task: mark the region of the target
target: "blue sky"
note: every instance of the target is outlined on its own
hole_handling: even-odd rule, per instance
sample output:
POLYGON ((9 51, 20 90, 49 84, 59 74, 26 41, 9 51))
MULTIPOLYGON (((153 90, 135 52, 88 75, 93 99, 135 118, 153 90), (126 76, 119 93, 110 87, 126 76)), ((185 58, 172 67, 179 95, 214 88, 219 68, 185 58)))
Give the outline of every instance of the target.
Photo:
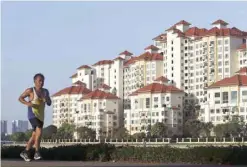
MULTIPOLYGON (((46 76, 45 87, 49 89, 52 94, 61 89, 71 84, 70 76, 75 72, 77 67, 84 64, 91 64, 103 59, 112 59, 125 49, 129 50, 136 55, 142 53, 144 48, 152 43, 152 38, 161 33, 175 23, 183 19, 189 22, 194 26, 210 28, 212 22, 220 18, 228 22, 230 27, 234 26, 242 30, 247 31, 246 13, 247 2, 4 2, 2 5, 2 48, 1 52, 2 58, 2 99, 1 103, 2 119, 10 122, 14 119, 27 119, 27 107, 18 102, 19 95, 27 88, 33 85, 33 74, 40 72, 46 76)), ((47 107, 45 121, 45 125, 51 124, 52 116, 52 112, 51 107, 47 107)))

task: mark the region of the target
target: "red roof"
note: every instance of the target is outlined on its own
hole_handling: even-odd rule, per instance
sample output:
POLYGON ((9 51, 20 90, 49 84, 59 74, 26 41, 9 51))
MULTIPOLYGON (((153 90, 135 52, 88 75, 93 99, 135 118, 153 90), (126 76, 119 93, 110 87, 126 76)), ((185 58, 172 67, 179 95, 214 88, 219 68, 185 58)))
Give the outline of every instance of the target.
POLYGON ((112 88, 111 87, 105 84, 102 85, 98 88, 108 89, 112 88))
POLYGON ((77 73, 73 74, 70 78, 76 78, 77 77, 77 73))
MULTIPOLYGON (((186 25, 190 25, 191 24, 187 22, 183 20, 179 22, 172 26, 168 29, 165 31, 168 31, 173 30, 176 34, 177 32, 179 37, 196 36, 232 36, 243 37, 247 37, 247 32, 243 31, 240 30, 235 27, 231 28, 222 28, 220 29, 216 27, 212 28, 209 30, 208 30, 204 28, 200 28, 194 27, 190 28, 184 33, 180 31, 176 28, 176 25, 182 24, 186 25)), ((225 25, 229 24, 222 20, 218 20, 212 23, 213 24, 219 24, 225 25)), ((158 37, 154 38, 156 41, 156 39, 160 40, 160 39, 159 35, 158 37)))
POLYGON ((180 21, 174 25, 174 26, 182 24, 185 25, 192 25, 190 23, 184 20, 182 20, 180 21))
POLYGON ((81 98, 82 99, 119 99, 117 96, 111 93, 105 92, 98 89, 88 94, 81 98))
POLYGON ((181 31, 175 28, 172 30, 174 30, 173 34, 177 33, 178 35, 178 37, 185 37, 185 34, 181 31))
POLYGON ((130 95, 131 96, 137 95, 141 93, 174 93, 183 92, 183 91, 179 89, 172 85, 166 85, 158 83, 153 83, 151 84, 150 84, 146 86, 144 86, 144 87, 137 90, 130 95))
POLYGON ((125 51, 120 53, 119 55, 124 55, 129 56, 134 55, 132 53, 126 50, 125 51))
POLYGON ((169 81, 166 77, 162 76, 160 77, 159 77, 156 79, 154 80, 157 81, 165 82, 169 81))
POLYGON ((101 65, 112 64, 114 62, 111 60, 103 60, 99 61, 92 66, 101 65))
POLYGON ((67 95, 68 93, 68 95, 75 94, 87 94, 91 92, 92 91, 88 89, 84 86, 72 86, 65 88, 59 91, 53 95, 52 94, 53 98, 55 96, 67 95))
POLYGON ((151 40, 159 41, 163 41, 166 42, 167 40, 167 34, 161 34, 156 37, 151 40))
POLYGON ((223 87, 226 86, 247 86, 247 75, 234 75, 234 76, 227 78, 225 78, 209 86, 209 88, 223 87))
POLYGON ((192 27, 188 29, 185 33, 186 36, 201 36, 205 35, 205 34, 207 31, 207 29, 203 28, 201 29, 197 27, 192 27))
POLYGON ((72 84, 79 85, 87 85, 85 83, 78 80, 79 81, 77 81, 74 83, 72 84))
POLYGON ((246 50, 246 43, 244 43, 237 49, 240 50, 246 50))
POLYGON ((217 24, 228 25, 228 23, 220 19, 212 23, 212 25, 217 24))
POLYGON ((205 36, 233 36, 242 37, 246 36, 244 32, 234 27, 232 28, 222 28, 220 29, 216 27, 214 27, 207 31, 207 33, 205 33, 205 36))
POLYGON ((121 57, 118 57, 113 60, 125 60, 125 59, 121 57))
POLYGON ((124 63, 125 66, 127 66, 127 65, 135 63, 137 61, 143 60, 146 61, 163 61, 163 56, 158 53, 154 53, 146 52, 141 55, 140 56, 131 58, 131 59, 124 63))
POLYGON ((190 23, 184 20, 182 20, 172 26, 168 29, 166 31, 172 30, 176 29, 176 26, 181 24, 186 25, 192 25, 190 23))
POLYGON ((241 68, 239 71, 235 72, 240 74, 243 73, 247 73, 247 67, 245 67, 241 68))
POLYGON ((150 50, 148 49, 155 50, 159 50, 159 48, 153 45, 149 45, 151 46, 146 47, 145 50, 150 50))
POLYGON ((83 68, 87 69, 91 69, 91 67, 87 65, 83 65, 77 68, 78 69, 85 69, 83 68))

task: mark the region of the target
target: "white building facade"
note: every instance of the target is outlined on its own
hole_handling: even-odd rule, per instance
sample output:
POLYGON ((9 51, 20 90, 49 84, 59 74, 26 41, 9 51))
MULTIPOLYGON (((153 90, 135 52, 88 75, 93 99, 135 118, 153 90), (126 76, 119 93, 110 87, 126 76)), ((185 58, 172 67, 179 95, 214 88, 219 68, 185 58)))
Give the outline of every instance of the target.
POLYGON ((227 122, 231 120, 232 116, 240 116, 244 122, 247 122, 247 67, 244 67, 239 70, 236 75, 233 76, 228 78, 223 79, 211 85, 208 89, 208 97, 209 101, 205 104, 205 108, 201 113, 200 117, 201 121, 210 122, 211 122, 215 125, 220 124, 227 122))
POLYGON ((76 81, 77 84, 75 84, 69 87, 67 87, 59 91, 53 95, 52 94, 53 112, 53 125, 57 126, 58 128, 64 123, 75 123, 76 119, 76 115, 78 103, 78 99, 79 100, 86 94, 90 93, 91 91, 81 82, 76 81))
POLYGON ((103 86, 102 88, 98 89, 97 89, 81 98, 81 99, 78 106, 78 110, 77 119, 76 123, 78 127, 83 126, 90 128, 96 131, 96 138, 105 137, 112 138, 114 133, 119 127, 121 123, 121 116, 122 110, 119 105, 120 99, 120 98, 113 94, 109 92, 109 87, 103 86))
MULTIPOLYGON (((154 43, 146 48, 143 54, 135 56, 128 51, 124 51, 112 60, 101 60, 91 66, 87 65, 83 65, 78 68, 75 74, 71 76, 73 85, 80 81, 88 90, 79 96, 77 94, 55 97, 53 119, 54 125, 60 125, 62 120, 71 120, 75 121, 76 114, 75 113, 78 103, 76 99, 80 98, 89 93, 103 87, 104 84, 109 86, 108 92, 118 96, 120 126, 123 126, 124 114, 128 113, 135 105, 133 102, 134 98, 131 94, 139 89, 156 82, 155 80, 160 77, 169 78, 165 84, 172 85, 185 92, 184 99, 182 104, 185 109, 191 104, 198 104, 201 110, 201 114, 204 115, 202 120, 206 121, 210 120, 210 116, 205 116, 208 104, 211 100, 208 94, 208 87, 225 78, 231 77, 235 75, 235 71, 246 66, 247 61, 246 48, 246 42, 247 32, 240 30, 235 27, 230 28, 228 24, 222 20, 214 21, 210 29, 196 27, 191 25, 189 22, 182 20, 169 28, 164 32, 153 39, 154 43), (63 110, 57 107, 63 100, 68 98, 74 108, 69 108, 65 119, 63 110), (57 112, 63 111, 63 115, 57 112), (74 101, 70 101, 71 97, 74 101)), ((135 133, 140 131, 140 126, 134 126, 128 129, 135 133)), ((162 122, 162 113, 154 119, 162 122)), ((127 121, 125 126, 128 127, 132 124, 127 121)), ((171 134, 175 134, 175 130, 171 129, 171 134)), ((171 101, 171 104, 167 106, 173 106, 171 101)), ((173 119, 168 116, 167 119, 173 119)), ((130 117, 127 118, 130 122, 130 117)))
POLYGON ((128 130, 130 134, 141 133, 148 133, 148 126, 150 127, 156 123, 161 122, 165 124, 168 128, 167 135, 169 136, 178 135, 182 135, 183 115, 183 102, 184 92, 181 90, 173 86, 174 85, 167 84, 161 81, 155 81, 155 82, 137 90, 130 95, 131 107, 130 109, 124 109, 125 125, 126 129, 128 130))
MULTIPOLYGON (((190 101, 200 105, 203 110, 204 105, 208 100, 206 87, 224 78, 229 77, 235 74, 235 71, 240 68, 240 61, 237 55, 238 50, 241 45, 246 46, 246 39, 247 33, 236 28, 228 28, 228 23, 222 20, 218 20, 212 23, 212 28, 208 29, 195 27, 190 27, 191 24, 183 20, 182 20, 171 27, 164 33, 154 38, 154 45, 158 47, 160 54, 164 55, 164 75, 175 83, 177 87, 185 91, 186 92, 185 107, 190 101)), ((241 54, 246 53, 241 50, 241 54)))

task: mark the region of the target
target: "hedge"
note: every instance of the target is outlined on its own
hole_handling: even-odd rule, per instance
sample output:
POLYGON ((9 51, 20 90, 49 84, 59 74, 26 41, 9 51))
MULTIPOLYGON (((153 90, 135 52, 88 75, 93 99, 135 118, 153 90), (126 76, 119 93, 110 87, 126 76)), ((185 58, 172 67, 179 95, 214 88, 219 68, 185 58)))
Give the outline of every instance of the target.
MULTIPOLYGON (((112 145, 106 144, 99 144, 97 145, 84 145, 62 146, 51 148, 41 148, 41 154, 45 160, 75 161, 109 161, 113 160, 118 161, 147 162, 162 163, 178 163, 201 164, 222 164, 243 165, 247 165, 247 146, 223 147, 196 147, 185 149, 167 147, 116 147, 112 145)), ((19 153, 24 150, 24 147, 18 146, 12 146, 8 147, 2 147, 1 154, 1 159, 15 159, 20 158, 19 153)), ((31 150, 32 156, 33 156, 35 150, 31 150)))

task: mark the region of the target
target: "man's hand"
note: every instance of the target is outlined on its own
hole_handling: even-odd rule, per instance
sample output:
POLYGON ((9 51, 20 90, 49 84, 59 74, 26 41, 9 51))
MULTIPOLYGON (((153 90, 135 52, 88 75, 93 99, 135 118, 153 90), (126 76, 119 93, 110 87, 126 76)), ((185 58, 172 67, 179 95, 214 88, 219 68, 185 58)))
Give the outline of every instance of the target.
POLYGON ((43 100, 48 106, 50 106, 52 102, 51 101, 49 93, 50 92, 46 89, 44 89, 44 94, 45 96, 43 100))
POLYGON ((27 102, 27 104, 25 104, 29 107, 33 107, 34 106, 31 102, 27 102))

